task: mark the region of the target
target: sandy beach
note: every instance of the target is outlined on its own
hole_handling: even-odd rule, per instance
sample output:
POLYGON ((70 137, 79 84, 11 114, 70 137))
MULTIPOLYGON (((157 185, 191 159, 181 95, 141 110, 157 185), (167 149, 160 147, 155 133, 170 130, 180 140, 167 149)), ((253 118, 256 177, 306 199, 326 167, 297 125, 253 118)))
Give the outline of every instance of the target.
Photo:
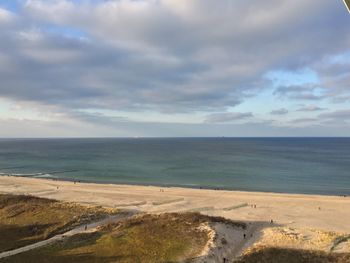
POLYGON ((109 184, 77 183, 65 181, 56 181, 43 179, 0 176, 0 193, 26 194, 53 199, 105 206, 139 210, 139 211, 155 213, 168 212, 197 211, 209 215, 222 216, 226 218, 251 222, 264 222, 269 223, 271 219, 278 225, 299 228, 312 228, 327 231, 332 231, 350 233, 350 197, 338 196, 329 196, 248 192, 179 188, 175 187, 163 188, 151 186, 117 185, 109 184))

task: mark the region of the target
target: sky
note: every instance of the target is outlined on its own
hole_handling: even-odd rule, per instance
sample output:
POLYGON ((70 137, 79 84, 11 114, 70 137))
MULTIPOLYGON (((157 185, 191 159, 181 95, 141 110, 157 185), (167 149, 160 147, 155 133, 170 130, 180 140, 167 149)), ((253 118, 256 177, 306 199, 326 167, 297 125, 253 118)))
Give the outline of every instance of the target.
POLYGON ((230 136, 234 137, 251 136, 350 136, 350 16, 342 0, 293 0, 106 0, 0 0, 0 137, 193 137, 230 136))

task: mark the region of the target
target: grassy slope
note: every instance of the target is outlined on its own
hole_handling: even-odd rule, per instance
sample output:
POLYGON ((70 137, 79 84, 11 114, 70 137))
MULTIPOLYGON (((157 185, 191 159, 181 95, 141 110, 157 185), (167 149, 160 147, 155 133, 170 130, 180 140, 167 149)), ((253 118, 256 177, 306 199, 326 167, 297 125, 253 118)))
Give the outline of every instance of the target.
POLYGON ((28 196, 0 195, 0 252, 20 247, 43 240, 56 234, 64 232, 78 225, 107 215, 107 210, 100 208, 87 207, 70 203, 64 203, 52 200, 39 198, 28 196))
POLYGON ((198 228, 203 222, 207 222, 208 217, 202 216, 196 213, 176 214, 151 215, 145 215, 132 218, 113 225, 109 225, 101 229, 98 233, 77 235, 67 240, 62 243, 24 253, 19 255, 7 258, 4 262, 36 262, 47 262, 54 263, 63 262, 67 263, 74 262, 131 262, 135 263, 140 262, 144 263, 151 262, 174 262, 187 260, 196 256, 201 252, 208 240, 207 232, 198 228))
POLYGON ((244 256, 239 260, 234 262, 239 263, 301 263, 350 263, 350 254, 327 253, 319 251, 312 251, 291 249, 273 248, 267 248, 254 251, 244 256))
MULTIPOLYGON (((54 263, 63 262, 67 263, 74 262, 165 262, 173 262, 191 259, 197 255, 203 248, 208 240, 207 233, 198 229, 201 224, 207 222, 220 222, 245 228, 245 224, 228 220, 218 217, 209 217, 195 213, 179 214, 144 215, 106 226, 96 233, 84 234, 77 235, 59 243, 0 260, 0 262, 43 262, 54 263)), ((87 207, 69 203, 63 203, 51 200, 25 196, 0 195, 0 252, 39 241, 58 233, 69 229, 76 225, 104 216, 110 211, 100 208, 87 207)), ((320 263, 350 263, 350 254, 341 254, 277 248, 263 248, 255 251, 239 259, 237 263, 320 263)))

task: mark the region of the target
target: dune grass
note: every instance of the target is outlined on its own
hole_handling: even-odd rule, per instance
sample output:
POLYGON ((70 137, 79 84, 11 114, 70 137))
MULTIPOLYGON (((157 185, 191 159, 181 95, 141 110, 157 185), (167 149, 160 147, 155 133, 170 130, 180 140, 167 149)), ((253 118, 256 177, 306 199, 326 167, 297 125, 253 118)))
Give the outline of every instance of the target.
POLYGON ((30 251, 7 258, 3 262, 32 262, 47 262, 54 263, 63 262, 67 263, 74 262, 136 262, 148 263, 165 262, 172 262, 187 261, 197 256, 205 246, 208 240, 208 235, 207 231, 199 227, 210 218, 196 213, 169 213, 158 215, 147 215, 137 216, 114 224, 110 224, 101 228, 96 233, 82 234, 76 235, 61 242, 42 248, 30 251))
POLYGON ((328 253, 320 251, 314 251, 293 249, 275 248, 262 248, 264 249, 259 249, 241 257, 239 260, 235 261, 237 263, 283 263, 344 263, 350 263, 350 253, 328 253))
POLYGON ((59 202, 54 200, 39 198, 30 196, 0 195, 0 252, 10 250, 40 241, 48 238, 52 236, 69 230, 78 225, 93 221, 103 217, 115 211, 110 210, 99 207, 89 207, 76 204, 59 202))

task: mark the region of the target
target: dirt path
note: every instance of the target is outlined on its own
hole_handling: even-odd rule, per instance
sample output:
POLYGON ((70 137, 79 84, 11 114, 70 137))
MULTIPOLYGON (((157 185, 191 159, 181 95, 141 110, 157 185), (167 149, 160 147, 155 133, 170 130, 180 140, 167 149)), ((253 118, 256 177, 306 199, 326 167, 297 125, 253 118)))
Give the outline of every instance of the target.
POLYGON ((263 228, 265 224, 263 223, 255 223, 250 226, 245 233, 246 233, 246 238, 242 239, 235 247, 231 252, 229 257, 228 257, 231 261, 237 259, 242 253, 245 249, 249 247, 258 240, 260 236, 260 232, 263 228))
POLYGON ((55 242, 60 241, 68 237, 81 233, 87 233, 96 231, 97 227, 108 224, 108 223, 115 222, 122 220, 131 216, 135 214, 136 213, 129 212, 131 213, 123 213, 111 216, 109 216, 106 218, 99 221, 84 225, 79 226, 69 231, 62 234, 57 235, 45 240, 29 245, 19 248, 13 250, 7 251, 0 253, 0 259, 15 255, 24 252, 54 243, 55 242))

